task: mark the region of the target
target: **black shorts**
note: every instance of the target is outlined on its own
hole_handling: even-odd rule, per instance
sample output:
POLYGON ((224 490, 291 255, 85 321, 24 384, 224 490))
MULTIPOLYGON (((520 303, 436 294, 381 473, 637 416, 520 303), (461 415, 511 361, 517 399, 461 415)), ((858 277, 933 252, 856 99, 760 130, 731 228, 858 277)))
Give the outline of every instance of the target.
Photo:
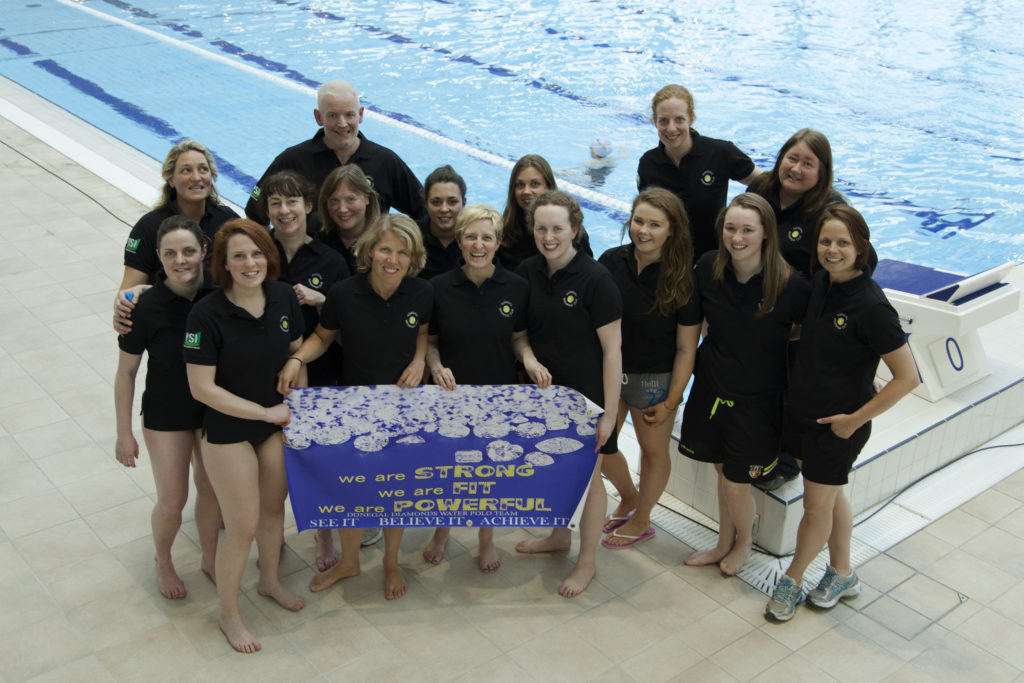
POLYGON ((684 410, 679 443, 679 452, 698 461, 723 464, 723 475, 730 481, 738 483, 749 483, 773 470, 778 462, 780 437, 782 422, 782 396, 759 400, 730 400, 715 395, 714 391, 698 378, 694 382, 684 410))
POLYGON ((871 432, 871 422, 866 423, 847 439, 842 439, 833 433, 830 426, 788 416, 786 422, 787 439, 790 453, 801 462, 801 471, 805 480, 818 484, 843 486, 848 483, 848 474, 859 454, 867 442, 871 432))
POLYGON ((616 425, 605 444, 598 451, 603 455, 608 455, 616 453, 618 449, 617 443, 618 429, 616 425))
POLYGON ((143 401, 142 418, 143 426, 148 430, 169 432, 180 431, 191 431, 202 427, 205 405, 193 400, 168 403, 155 407, 146 401, 144 396, 143 401))
POLYGON ((203 436, 210 444, 228 444, 244 442, 249 442, 255 449, 272 435, 282 431, 282 426, 258 420, 251 420, 233 417, 208 408, 204 417, 203 430, 203 436))

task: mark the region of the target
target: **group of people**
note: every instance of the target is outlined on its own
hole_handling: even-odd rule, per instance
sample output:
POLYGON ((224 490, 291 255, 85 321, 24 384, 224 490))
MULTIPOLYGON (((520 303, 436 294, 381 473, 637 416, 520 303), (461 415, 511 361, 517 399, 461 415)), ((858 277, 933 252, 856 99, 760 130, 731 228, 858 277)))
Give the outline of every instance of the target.
MULTIPOLYGON (((196 510, 203 569, 216 583, 221 605, 220 627, 235 650, 254 653, 261 646, 238 612, 237 596, 251 541, 259 546, 259 591, 292 611, 305 606, 277 577, 286 491, 281 428, 290 418, 284 399, 295 385, 333 385, 505 384, 523 381, 572 387, 605 409, 597 424, 597 458, 580 526, 580 556, 558 591, 570 599, 585 590, 596 573, 597 548, 626 549, 655 535, 650 516, 670 477, 669 450, 675 416, 693 376, 679 439, 681 453, 713 464, 718 474, 719 542, 684 559, 690 566, 717 563, 724 574, 737 574, 751 550, 754 503, 749 484, 774 469, 783 443, 804 469, 805 509, 794 560, 765 610, 769 619, 788 620, 802 597, 802 573, 828 542, 830 570, 808 599, 823 607, 860 590, 848 556, 853 515, 841 489, 876 416, 913 388, 918 376, 895 314, 868 273, 874 256, 865 220, 832 187, 832 156, 826 136, 804 128, 783 144, 773 169, 764 173, 732 143, 703 137, 693 130, 694 100, 684 87, 670 84, 655 94, 651 108, 660 143, 641 157, 626 243, 594 259, 578 201, 560 190, 548 161, 532 153, 513 166, 503 213, 483 204, 467 204, 467 182, 450 166, 439 167, 421 184, 396 153, 366 139, 359 130, 363 112, 353 86, 333 80, 318 90, 315 137, 280 153, 253 190, 243 219, 217 202, 215 161, 205 146, 190 140, 173 146, 163 166, 163 198, 133 229, 125 247, 125 274, 114 306, 120 349, 116 386, 117 460, 133 467, 140 451, 132 432, 134 381, 144 351, 150 354, 141 420, 158 492, 152 518, 158 588, 167 599, 186 595, 170 555, 186 500, 190 464, 197 491, 196 510), (629 414, 641 449, 639 485, 635 487, 616 437, 629 414), (880 357, 894 377, 877 395, 871 383, 880 357), (607 515, 602 473, 616 486, 621 502, 607 515), (751 186, 725 206, 730 178, 751 186)), ((318 532, 314 592, 359 573, 362 530, 344 530, 338 558, 328 532, 318 532)), ((384 530, 385 598, 400 598, 407 589, 397 558, 402 529, 384 530)), ((568 550, 570 530, 554 529, 549 536, 518 543, 521 554, 568 550)), ((491 528, 479 529, 479 568, 488 573, 501 567, 491 528)), ((436 529, 422 554, 427 563, 443 561, 449 529, 436 529)))

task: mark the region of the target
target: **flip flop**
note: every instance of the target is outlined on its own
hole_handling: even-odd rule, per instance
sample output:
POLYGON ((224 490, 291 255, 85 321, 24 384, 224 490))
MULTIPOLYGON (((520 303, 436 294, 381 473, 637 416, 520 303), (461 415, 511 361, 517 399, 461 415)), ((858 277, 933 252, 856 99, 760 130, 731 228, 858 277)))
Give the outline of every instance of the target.
POLYGON ((602 539, 601 545, 607 548, 615 550, 628 548, 651 538, 656 534, 655 530, 653 526, 649 526, 647 530, 642 535, 636 536, 624 534, 620 534, 614 529, 609 535, 616 538, 627 539, 629 542, 622 544, 614 544, 608 543, 607 538, 602 539))
POLYGON ((636 510, 635 508, 626 514, 628 515, 622 517, 610 516, 606 518, 603 528, 604 533, 610 533, 624 524, 635 514, 636 510))

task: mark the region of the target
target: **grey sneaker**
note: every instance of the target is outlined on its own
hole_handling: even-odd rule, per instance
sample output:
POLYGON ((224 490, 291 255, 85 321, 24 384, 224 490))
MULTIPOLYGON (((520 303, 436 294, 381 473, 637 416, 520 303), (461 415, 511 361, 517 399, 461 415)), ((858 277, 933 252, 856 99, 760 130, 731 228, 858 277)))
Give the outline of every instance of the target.
POLYGON ((801 586, 792 578, 785 574, 776 586, 771 600, 767 603, 764 614, 767 619, 779 622, 786 622, 793 617, 796 607, 803 599, 801 586))
POLYGON ((382 528, 366 528, 360 544, 363 548, 371 546, 380 541, 383 536, 382 528))
POLYGON ((830 608, 836 605, 840 599, 859 595, 861 591, 861 584, 855 570, 847 577, 841 577, 830 564, 827 569, 825 574, 815 589, 808 594, 807 599, 815 606, 821 608, 830 608))

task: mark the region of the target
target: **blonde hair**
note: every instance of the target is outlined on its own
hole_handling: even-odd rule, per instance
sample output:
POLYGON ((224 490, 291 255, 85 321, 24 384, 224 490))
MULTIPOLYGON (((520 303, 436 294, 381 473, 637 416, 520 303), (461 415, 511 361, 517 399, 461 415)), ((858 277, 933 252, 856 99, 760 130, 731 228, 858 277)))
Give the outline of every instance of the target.
POLYGON ((423 242, 420 227, 410 218, 402 214, 384 214, 359 237, 354 247, 357 270, 362 273, 370 272, 372 264, 372 253, 374 249, 386 233, 393 233, 404 241, 409 251, 410 265, 407 276, 412 277, 418 274, 426 264, 426 253, 423 242))
POLYGON ((215 205, 220 204, 219 195, 216 189, 215 182, 218 176, 215 160, 209 150, 201 143, 197 141, 186 139, 173 146, 166 156, 161 168, 161 174, 164 181, 161 196, 153 208, 158 209, 175 203, 177 193, 168 181, 173 177, 178 160, 183 153, 190 151, 198 152, 203 155, 210 171, 210 190, 207 201, 215 205))
POLYGON ((460 241, 467 227, 474 222, 481 220, 490 220, 494 228, 497 241, 500 245, 503 230, 502 219, 501 215, 495 209, 488 205, 477 203, 465 206, 456 219, 455 234, 456 241, 460 241))

